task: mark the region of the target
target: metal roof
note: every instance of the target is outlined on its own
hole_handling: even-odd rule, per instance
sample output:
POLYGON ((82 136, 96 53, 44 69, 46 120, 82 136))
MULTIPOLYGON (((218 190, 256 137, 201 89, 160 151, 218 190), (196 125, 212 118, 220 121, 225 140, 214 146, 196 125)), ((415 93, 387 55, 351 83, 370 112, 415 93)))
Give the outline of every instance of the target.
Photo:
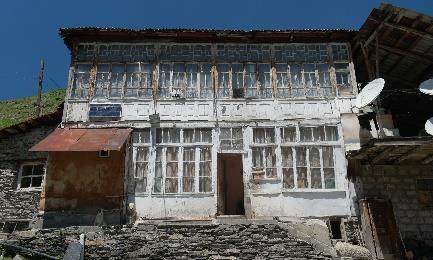
POLYGON ((115 128, 93 129, 63 128, 57 128, 57 129, 40 142, 32 147, 29 151, 102 151, 100 150, 109 151, 117 151, 121 150, 124 144, 129 137, 133 129, 127 128, 115 128))
POLYGON ((76 42, 130 42, 161 41, 184 42, 235 42, 258 43, 306 42, 313 42, 324 41, 329 42, 333 41, 338 42, 350 42, 358 31, 347 29, 296 29, 274 30, 237 30, 199 29, 177 28, 173 29, 167 28, 151 28, 137 29, 115 28, 87 27, 78 27, 76 28, 62 28, 58 31, 68 48, 72 50, 72 45, 76 42))
POLYGON ((362 164, 375 165, 385 165, 408 164, 428 164, 433 165, 433 137, 411 137, 407 138, 402 137, 398 138, 374 139, 358 151, 351 152, 347 158, 359 160, 362 164))

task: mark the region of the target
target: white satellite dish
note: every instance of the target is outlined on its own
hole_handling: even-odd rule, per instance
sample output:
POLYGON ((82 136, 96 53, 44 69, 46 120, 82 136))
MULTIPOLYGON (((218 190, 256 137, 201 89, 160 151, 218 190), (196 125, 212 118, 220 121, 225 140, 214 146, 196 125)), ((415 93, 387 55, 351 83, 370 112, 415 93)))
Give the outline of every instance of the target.
POLYGON ((421 83, 419 87, 419 88, 421 92, 429 95, 433 95, 433 78, 428 80, 427 80, 421 83))
POLYGON ((381 78, 377 78, 366 85, 358 95, 355 101, 355 106, 358 108, 362 108, 366 106, 375 100, 379 95, 383 89, 385 84, 385 80, 381 78))
POLYGON ((429 119, 428 119, 425 124, 425 129, 428 134, 433 135, 433 117, 429 119))

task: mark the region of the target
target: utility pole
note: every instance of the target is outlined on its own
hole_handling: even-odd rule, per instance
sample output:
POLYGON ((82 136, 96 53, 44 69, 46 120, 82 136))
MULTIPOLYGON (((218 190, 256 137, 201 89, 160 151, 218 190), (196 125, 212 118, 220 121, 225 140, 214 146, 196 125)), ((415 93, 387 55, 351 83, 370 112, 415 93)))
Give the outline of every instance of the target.
POLYGON ((44 74, 44 61, 45 60, 41 59, 40 66, 40 68, 38 80, 38 92, 36 104, 36 116, 39 117, 41 116, 42 112, 42 86, 44 74))

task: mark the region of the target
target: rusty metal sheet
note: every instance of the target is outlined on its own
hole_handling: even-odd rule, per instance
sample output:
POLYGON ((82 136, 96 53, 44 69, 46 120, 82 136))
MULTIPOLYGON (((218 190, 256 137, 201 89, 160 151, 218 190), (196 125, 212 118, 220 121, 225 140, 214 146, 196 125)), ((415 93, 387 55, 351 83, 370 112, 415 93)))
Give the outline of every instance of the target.
POLYGON ((132 132, 132 129, 128 128, 123 129, 121 128, 86 129, 69 128, 58 128, 39 143, 33 146, 30 150, 31 151, 97 151, 103 150, 110 151, 108 150, 116 151, 120 150, 132 132))

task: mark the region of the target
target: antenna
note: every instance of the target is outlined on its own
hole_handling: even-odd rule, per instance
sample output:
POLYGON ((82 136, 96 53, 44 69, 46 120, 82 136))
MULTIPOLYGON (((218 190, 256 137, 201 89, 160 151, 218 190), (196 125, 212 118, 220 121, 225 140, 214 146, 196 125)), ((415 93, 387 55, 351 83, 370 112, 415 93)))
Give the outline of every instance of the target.
POLYGON ((379 95, 383 89, 385 84, 385 80, 381 78, 378 78, 368 83, 357 96, 355 102, 355 106, 358 108, 362 108, 368 105, 374 101, 379 95))
POLYGON ((429 119, 428 119, 425 124, 425 129, 428 134, 433 135, 433 117, 429 119))
POLYGON ((45 60, 41 59, 40 64, 40 68, 38 80, 38 92, 36 104, 36 117, 40 117, 42 114, 42 103, 42 86, 44 75, 44 61, 45 60))
POLYGON ((427 80, 421 83, 419 87, 419 89, 422 93, 430 95, 433 95, 433 78, 428 80, 427 80))

